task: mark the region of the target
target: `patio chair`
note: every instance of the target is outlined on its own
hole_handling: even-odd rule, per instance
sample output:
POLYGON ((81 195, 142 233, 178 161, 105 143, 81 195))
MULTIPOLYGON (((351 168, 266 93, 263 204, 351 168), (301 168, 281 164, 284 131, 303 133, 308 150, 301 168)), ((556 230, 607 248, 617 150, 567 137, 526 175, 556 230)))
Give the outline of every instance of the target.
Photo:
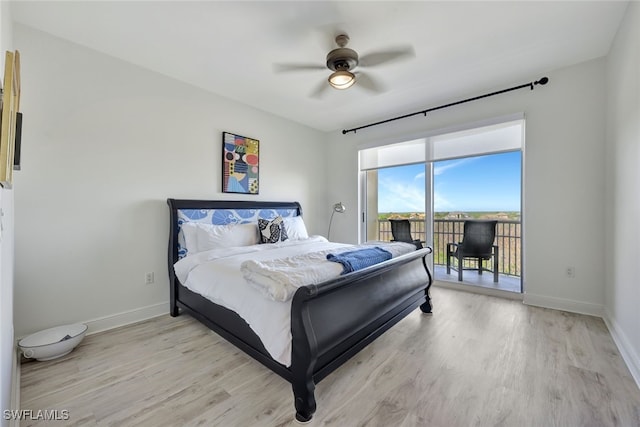
POLYGON ((447 274, 450 274, 452 266, 451 261, 452 258, 457 259, 457 268, 453 268, 458 271, 458 280, 463 281, 463 270, 478 270, 478 274, 481 275, 483 271, 493 272, 494 277, 493 281, 498 283, 498 269, 499 247, 493 244, 495 239, 497 220, 468 220, 464 222, 463 237, 462 242, 456 243, 447 243, 446 258, 446 262, 447 274), (478 268, 464 268, 463 263, 466 258, 477 259, 478 268), (493 259, 493 270, 484 268, 483 261, 493 259))
POLYGON ((393 237, 390 241, 413 243, 418 250, 423 248, 422 242, 418 239, 413 239, 411 232, 411 222, 407 219, 390 219, 392 235, 393 237))

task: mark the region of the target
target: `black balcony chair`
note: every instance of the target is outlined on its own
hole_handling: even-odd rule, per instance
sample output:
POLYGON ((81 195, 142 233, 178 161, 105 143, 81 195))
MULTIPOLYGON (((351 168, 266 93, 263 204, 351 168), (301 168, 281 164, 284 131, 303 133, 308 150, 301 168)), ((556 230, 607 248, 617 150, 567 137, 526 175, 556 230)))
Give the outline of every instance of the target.
POLYGON ((418 239, 413 239, 411 232, 411 222, 407 219, 390 219, 392 235, 393 237, 390 241, 404 242, 411 243, 415 245, 418 250, 423 248, 422 242, 418 239))
POLYGON ((457 268, 453 268, 458 271, 458 280, 463 281, 463 262, 465 258, 477 259, 478 268, 465 268, 468 270, 478 270, 478 274, 482 274, 483 270, 493 272, 494 277, 493 281, 498 283, 498 269, 499 247, 493 244, 495 239, 497 220, 468 220, 464 222, 463 238, 462 242, 456 243, 447 243, 446 260, 447 274, 450 274, 452 266, 451 261, 452 258, 457 259, 457 268), (493 259, 493 270, 484 268, 483 261, 493 259))

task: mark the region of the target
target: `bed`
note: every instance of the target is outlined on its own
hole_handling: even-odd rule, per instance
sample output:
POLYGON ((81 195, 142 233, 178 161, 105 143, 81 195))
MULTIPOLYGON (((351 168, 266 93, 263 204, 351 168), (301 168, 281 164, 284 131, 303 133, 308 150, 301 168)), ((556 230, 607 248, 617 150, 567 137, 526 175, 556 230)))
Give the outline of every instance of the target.
MULTIPOLYGON (((429 293, 432 279, 426 259, 431 252, 429 247, 405 253, 371 266, 310 285, 299 286, 287 302, 270 302, 278 311, 287 310, 289 343, 287 360, 275 356, 272 349, 267 350, 265 343, 252 328, 253 323, 218 301, 191 289, 181 281, 176 272, 185 259, 192 260, 198 258, 187 256, 185 230, 193 228, 191 222, 222 225, 232 223, 253 223, 260 219, 265 221, 280 217, 286 220, 302 219, 302 207, 296 202, 182 200, 167 199, 170 210, 170 227, 168 253, 168 270, 170 282, 170 314, 175 317, 182 313, 188 313, 227 340, 292 384, 296 419, 301 422, 310 421, 316 409, 314 390, 316 384, 383 333, 418 307, 425 313, 431 313, 432 309, 429 293)), ((256 248, 241 250, 245 259, 267 257, 259 250, 270 245, 257 245, 256 248)), ((284 250, 295 251, 310 243, 302 241, 290 242, 289 246, 300 245, 284 250)), ((208 264, 218 263, 233 264, 229 261, 215 259, 208 264)), ((324 238, 315 238, 326 248, 329 243, 324 238)))

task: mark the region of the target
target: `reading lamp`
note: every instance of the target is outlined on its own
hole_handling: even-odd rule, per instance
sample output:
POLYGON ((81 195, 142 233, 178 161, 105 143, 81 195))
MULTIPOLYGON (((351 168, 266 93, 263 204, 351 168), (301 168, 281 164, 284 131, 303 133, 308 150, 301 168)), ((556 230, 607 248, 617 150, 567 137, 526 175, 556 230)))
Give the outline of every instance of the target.
POLYGON ((346 208, 342 202, 339 202, 335 204, 334 203, 332 213, 330 219, 328 231, 327 235, 327 239, 329 239, 331 226, 332 224, 333 217, 336 212, 339 213, 344 213, 346 210, 346 208))

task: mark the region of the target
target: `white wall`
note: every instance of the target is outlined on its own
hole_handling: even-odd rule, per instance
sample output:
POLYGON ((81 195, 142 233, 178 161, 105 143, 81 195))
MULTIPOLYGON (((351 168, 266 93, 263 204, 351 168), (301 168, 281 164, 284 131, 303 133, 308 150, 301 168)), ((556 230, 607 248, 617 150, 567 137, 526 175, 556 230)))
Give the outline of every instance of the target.
POLYGON ((22 54, 23 143, 22 170, 15 175, 16 251, 15 328, 18 336, 55 325, 108 317, 89 324, 95 329, 161 312, 168 312, 167 244, 168 232, 168 198, 240 199, 300 201, 310 234, 323 234, 326 226, 325 183, 325 134, 223 98, 91 50, 16 24, 13 41, 22 54), (222 131, 229 131, 261 140, 260 195, 221 194, 222 131), (143 285, 146 271, 155 271, 156 284, 143 285))
MULTIPOLYGON (((351 208, 345 216, 334 222, 331 236, 342 236, 343 241, 356 242, 358 237, 357 145, 383 141, 391 142, 414 139, 434 130, 524 112, 526 120, 524 211, 524 258, 526 303, 592 314, 601 314, 604 300, 604 230, 604 176, 603 167, 605 128, 604 59, 599 59, 548 73, 550 83, 533 91, 525 89, 438 111, 426 116, 418 116, 344 135, 337 131, 330 137, 329 169, 336 172, 329 177, 329 200, 341 200, 351 208), (565 266, 575 266, 575 278, 569 279, 564 276, 565 266)), ((441 100, 445 103, 521 84, 527 81, 504 82, 502 87, 478 89, 475 93, 463 94, 457 99, 441 100)), ((531 80, 538 80, 543 75, 532 75, 531 80)), ((367 123, 353 123, 357 126, 367 123)))
POLYGON ((623 22, 615 39, 607 61, 607 100, 606 201, 606 277, 605 318, 620 349, 638 384, 640 384, 640 261, 640 222, 640 53, 640 3, 630 2, 623 22))
MULTIPOLYGON (((12 189, 0 189, 0 228, 0 369, 0 411, 11 408, 11 389, 13 370, 13 359, 15 351, 14 339, 13 304, 14 297, 13 270, 14 255, 13 240, 13 201, 14 197, 12 189)), ((4 62, 5 51, 12 50, 12 31, 10 2, 0 2, 0 71, 4 69, 4 62)), ((0 415, 0 426, 7 426, 9 422, 0 415)), ((0 75, 5 75, 3 71, 0 75)))
MULTIPOLYGON (((9 189, 0 189, 0 224, 1 230, 0 255, 0 373, 0 410, 17 408, 11 408, 12 386, 15 353, 14 316, 14 235, 13 219, 14 213, 13 205, 14 193, 9 189)), ((7 425, 4 418, 0 422, 1 427, 7 425)))

